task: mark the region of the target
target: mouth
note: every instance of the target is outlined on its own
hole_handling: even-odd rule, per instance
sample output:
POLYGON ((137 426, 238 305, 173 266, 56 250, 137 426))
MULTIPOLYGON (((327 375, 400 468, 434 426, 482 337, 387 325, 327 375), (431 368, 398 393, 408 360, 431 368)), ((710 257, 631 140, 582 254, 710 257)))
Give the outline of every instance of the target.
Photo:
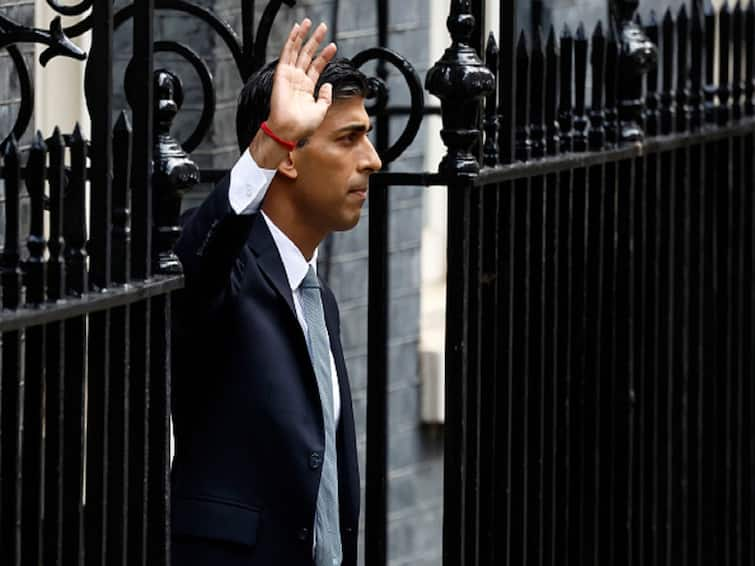
POLYGON ((367 187, 360 187, 358 188, 349 190, 347 194, 352 195, 362 200, 366 199, 368 190, 367 187))

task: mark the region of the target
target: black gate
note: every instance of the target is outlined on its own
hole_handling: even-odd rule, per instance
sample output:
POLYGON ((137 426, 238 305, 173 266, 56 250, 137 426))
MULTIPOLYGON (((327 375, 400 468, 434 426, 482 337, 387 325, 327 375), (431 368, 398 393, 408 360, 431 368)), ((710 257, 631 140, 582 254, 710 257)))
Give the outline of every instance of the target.
POLYGON ((616 0, 610 4, 610 19, 592 29, 517 34, 515 2, 501 2, 500 50, 485 35, 485 1, 452 0, 448 25, 454 43, 427 76, 426 87, 443 102, 443 138, 449 149, 436 180, 449 186, 444 565, 593 564, 755 564, 755 442, 751 408, 755 400, 753 373, 753 236, 755 8, 752 2, 715 11, 699 0, 643 22, 635 16, 638 0, 616 0))

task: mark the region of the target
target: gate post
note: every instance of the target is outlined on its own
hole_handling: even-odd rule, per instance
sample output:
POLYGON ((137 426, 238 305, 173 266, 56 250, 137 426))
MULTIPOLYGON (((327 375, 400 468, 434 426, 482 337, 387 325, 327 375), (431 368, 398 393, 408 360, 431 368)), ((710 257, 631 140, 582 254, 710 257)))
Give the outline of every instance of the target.
POLYGON ((447 24, 453 43, 427 74, 425 88, 441 100, 442 127, 441 136, 448 150, 439 166, 440 173, 448 179, 448 217, 445 382, 446 415, 444 435, 443 566, 470 566, 476 562, 476 502, 469 488, 475 480, 469 466, 474 466, 474 447, 470 443, 470 425, 474 416, 469 414, 470 397, 477 381, 476 350, 479 344, 479 333, 474 330, 479 321, 479 303, 473 295, 479 282, 479 263, 480 231, 479 227, 480 193, 472 186, 480 168, 477 156, 472 152, 473 145, 480 139, 479 118, 482 97, 495 89, 494 74, 484 66, 469 42, 475 26, 470 0, 452 0, 447 24))
POLYGON ((476 156, 471 153, 471 147, 479 139, 479 114, 481 98, 486 94, 494 90, 495 84, 494 76, 485 66, 469 43, 475 24, 475 19, 471 12, 470 0, 452 0, 447 25, 452 38, 452 45, 447 49, 442 57, 427 73, 425 88, 441 100, 442 124, 441 136, 449 151, 439 165, 439 172, 451 175, 476 175, 479 170, 479 164, 476 156))
POLYGON ((625 143, 644 140, 644 132, 642 128, 642 76, 652 67, 656 65, 657 49, 647 36, 642 28, 634 20, 634 15, 639 5, 639 0, 611 0, 610 10, 612 22, 618 32, 619 50, 619 82, 618 86, 619 104, 620 139, 625 143))

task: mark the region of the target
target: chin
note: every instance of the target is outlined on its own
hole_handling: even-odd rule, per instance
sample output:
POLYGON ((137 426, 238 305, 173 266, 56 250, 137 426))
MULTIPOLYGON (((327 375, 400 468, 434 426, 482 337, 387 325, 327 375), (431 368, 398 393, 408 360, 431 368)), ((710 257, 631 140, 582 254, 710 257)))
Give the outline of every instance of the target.
POLYGON ((353 229, 358 223, 360 219, 361 215, 361 208, 355 215, 351 215, 342 217, 334 231, 347 231, 353 229))

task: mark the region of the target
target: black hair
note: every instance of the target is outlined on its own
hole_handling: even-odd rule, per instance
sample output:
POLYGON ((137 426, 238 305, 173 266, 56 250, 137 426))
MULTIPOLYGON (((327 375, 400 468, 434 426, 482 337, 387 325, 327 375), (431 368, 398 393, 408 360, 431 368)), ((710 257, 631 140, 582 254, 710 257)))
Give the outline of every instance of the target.
MULTIPOLYGON (((262 123, 268 118, 270 111, 270 99, 272 91, 273 77, 278 61, 277 59, 266 64, 253 74, 245 84, 239 96, 236 119, 237 142, 241 153, 248 147, 262 123)), ((333 87, 333 100, 358 96, 366 97, 369 91, 368 83, 364 74, 355 67, 348 59, 339 58, 331 61, 325 67, 316 84, 314 96, 317 97, 320 87, 326 83, 331 83, 333 87)))

